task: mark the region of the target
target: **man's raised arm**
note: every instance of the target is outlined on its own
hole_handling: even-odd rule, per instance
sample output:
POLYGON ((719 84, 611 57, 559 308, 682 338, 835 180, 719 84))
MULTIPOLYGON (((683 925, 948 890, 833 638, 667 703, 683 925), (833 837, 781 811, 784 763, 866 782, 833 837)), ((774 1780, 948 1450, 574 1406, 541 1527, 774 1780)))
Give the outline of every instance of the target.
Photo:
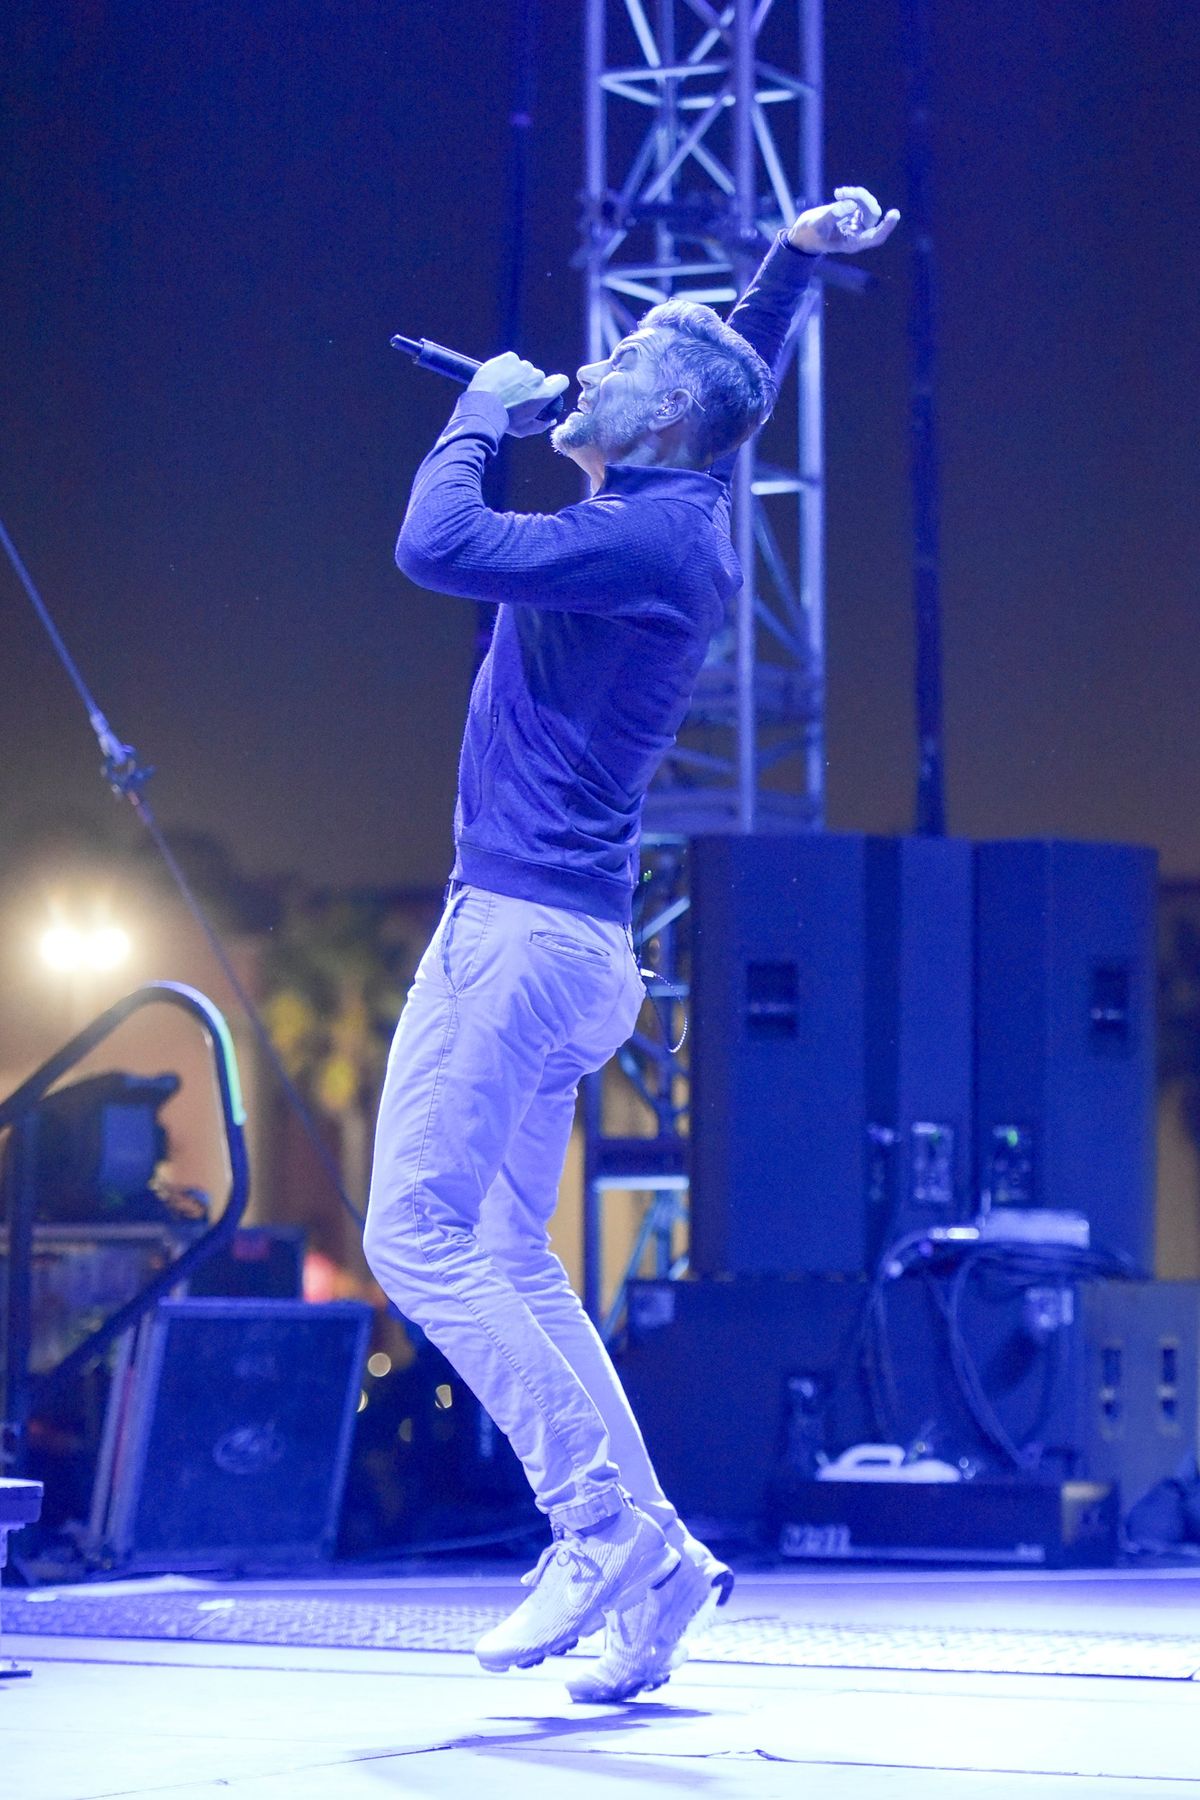
MULTIPOLYGON (((780 231, 751 282, 728 316, 727 322, 747 340, 775 373, 789 330, 813 276, 816 260, 825 254, 853 254, 885 243, 899 221, 900 213, 894 209, 884 215, 875 198, 863 187, 838 187, 832 203, 804 211, 787 231, 780 231)), ((711 472, 719 479, 729 479, 737 454, 720 459, 711 472)))

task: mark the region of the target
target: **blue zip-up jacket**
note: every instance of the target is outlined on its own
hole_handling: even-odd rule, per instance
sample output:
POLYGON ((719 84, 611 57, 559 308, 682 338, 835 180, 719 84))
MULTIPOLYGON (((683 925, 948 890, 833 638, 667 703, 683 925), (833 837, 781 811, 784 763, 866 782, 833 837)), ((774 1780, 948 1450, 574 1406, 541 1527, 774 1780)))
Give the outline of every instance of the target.
MULTIPOLYGON (((733 455, 708 471, 613 465, 592 497, 552 515, 494 512, 481 499, 481 472, 505 434, 508 410, 493 394, 467 392, 459 401, 446 428, 418 471, 396 549, 397 565, 416 583, 442 593, 500 603, 493 638, 472 689, 460 761, 453 878, 488 890, 628 924, 638 871, 641 816, 646 790, 683 722, 712 635, 723 622, 742 575, 729 536, 733 455)), ((816 260, 787 246, 782 232, 728 320, 773 367, 816 260)))

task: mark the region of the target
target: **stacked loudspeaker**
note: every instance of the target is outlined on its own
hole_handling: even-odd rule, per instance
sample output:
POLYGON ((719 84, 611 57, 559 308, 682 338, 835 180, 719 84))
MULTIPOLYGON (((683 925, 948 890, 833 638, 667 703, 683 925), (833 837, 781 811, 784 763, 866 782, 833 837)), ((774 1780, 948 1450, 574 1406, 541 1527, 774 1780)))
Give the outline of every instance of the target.
POLYGON ((833 836, 700 838, 692 842, 691 1270, 698 1280, 633 1284, 622 1373, 665 1486, 682 1509, 719 1525, 768 1523, 776 1544, 808 1556, 946 1554, 997 1560, 1086 1560, 1111 1554, 1119 1489, 1127 1503, 1174 1468, 1194 1431, 1200 1284, 1097 1279, 1091 1271, 1115 1266, 1143 1277, 1153 1268, 1154 854, 1134 847, 1051 842, 985 842, 833 836), (813 1479, 820 1461, 882 1432, 928 1442, 982 1476, 941 1495, 902 1484, 893 1495, 813 1479), (941 1262, 940 1271, 981 1271, 968 1293, 944 1273, 934 1281, 890 1252, 969 1221, 1001 1244, 1040 1246, 941 1262), (1030 1540, 1032 1503, 1059 1521, 1060 1544, 1030 1540), (1084 1220, 1096 1259, 1054 1245, 1081 1245, 1084 1220), (1078 1501, 1088 1528, 1066 1523, 1078 1501), (868 1519, 863 1494, 887 1516, 868 1519), (996 1511, 980 1526, 974 1504, 996 1511))
POLYGON ((989 1209, 1074 1211, 1088 1219, 1093 1241, 1147 1273, 1153 1262, 1153 1055, 1155 857, 1151 851, 1127 846, 1021 841, 992 843, 829 836, 698 838, 692 845, 692 1267, 698 1275, 860 1273, 873 1268, 884 1246, 911 1231, 961 1222, 989 1209))

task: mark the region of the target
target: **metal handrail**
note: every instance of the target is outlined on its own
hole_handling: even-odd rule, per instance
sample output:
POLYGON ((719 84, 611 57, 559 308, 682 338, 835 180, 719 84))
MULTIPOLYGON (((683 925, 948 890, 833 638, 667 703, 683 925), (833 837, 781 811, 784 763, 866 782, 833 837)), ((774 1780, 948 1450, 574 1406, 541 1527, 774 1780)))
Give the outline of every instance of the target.
POLYGON ((13 1127, 10 1163, 8 1226, 9 1242, 6 1327, 5 1422, 13 1440, 13 1459, 19 1463, 22 1437, 35 1397, 40 1399, 91 1362, 186 1276, 231 1239, 247 1205, 249 1173, 244 1134, 245 1114, 233 1041, 223 1015, 202 993, 180 983, 155 982, 144 985, 109 1008, 46 1061, 0 1105, 0 1131, 13 1127), (229 1193, 219 1220, 52 1368, 33 1378, 29 1372, 31 1321, 34 1192, 33 1110, 55 1083, 136 1012, 154 1003, 176 1006, 198 1021, 212 1052, 230 1175, 229 1193))

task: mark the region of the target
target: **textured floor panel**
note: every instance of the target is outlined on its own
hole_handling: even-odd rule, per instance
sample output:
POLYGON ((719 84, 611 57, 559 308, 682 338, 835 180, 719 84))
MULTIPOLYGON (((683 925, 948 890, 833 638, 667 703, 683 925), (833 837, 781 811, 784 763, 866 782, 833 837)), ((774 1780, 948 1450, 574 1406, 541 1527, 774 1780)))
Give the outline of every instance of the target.
MULTIPOLYGON (((719 1620, 691 1643, 693 1661, 777 1666, 1116 1677, 1188 1681, 1200 1675, 1200 1639, 1134 1633, 812 1624, 798 1623, 767 1615, 719 1620)), ((86 1597, 77 1593, 8 1594, 2 1599, 5 1634, 138 1638, 411 1651, 471 1652, 477 1638, 506 1614, 507 1608, 466 1603, 423 1606, 397 1601, 351 1602, 310 1598, 220 1598, 188 1593, 86 1597)))

